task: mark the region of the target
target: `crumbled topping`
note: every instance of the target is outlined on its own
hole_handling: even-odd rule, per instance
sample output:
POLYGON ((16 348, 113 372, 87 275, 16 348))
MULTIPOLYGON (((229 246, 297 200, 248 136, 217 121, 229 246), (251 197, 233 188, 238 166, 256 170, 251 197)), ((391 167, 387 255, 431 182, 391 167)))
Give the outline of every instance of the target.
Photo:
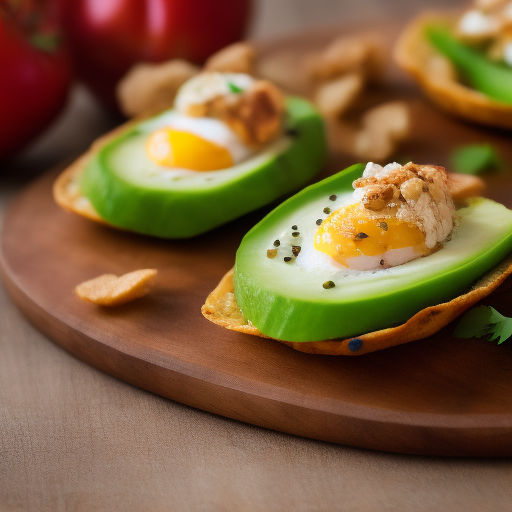
POLYGON ((475 43, 481 46, 483 45, 488 57, 492 60, 501 61, 512 67, 512 1, 508 0, 475 0, 473 7, 468 10, 460 17, 457 27, 457 33, 460 38, 468 43, 475 43))
POLYGON ((361 202, 364 208, 377 218, 394 218, 417 225, 425 235, 425 244, 430 249, 443 242, 451 232, 457 217, 447 183, 447 175, 443 167, 426 165, 418 165, 411 162, 403 166, 397 163, 389 164, 383 167, 370 161, 367 165, 362 177, 354 182, 355 195, 361 202))
POLYGON ((229 86, 230 83, 243 90, 249 89, 253 85, 255 80, 247 74, 229 73, 210 72, 206 73, 201 73, 192 79, 186 82, 179 90, 175 100, 175 107, 177 111, 185 115, 191 115, 198 118, 204 109, 206 104, 220 96, 226 96, 233 100, 237 97, 231 90, 229 86))
POLYGON ((246 144, 252 146, 262 145, 274 138, 281 132, 284 107, 284 99, 280 90, 271 83, 265 80, 255 80, 248 75, 228 73, 203 73, 186 84, 178 93, 175 104, 176 109, 187 116, 198 117, 210 117, 218 119, 226 123, 240 138, 246 144))
POLYGON ((487 14, 475 9, 468 11, 459 19, 458 30, 464 35, 485 38, 490 37, 497 34, 500 27, 498 21, 494 16, 487 14))

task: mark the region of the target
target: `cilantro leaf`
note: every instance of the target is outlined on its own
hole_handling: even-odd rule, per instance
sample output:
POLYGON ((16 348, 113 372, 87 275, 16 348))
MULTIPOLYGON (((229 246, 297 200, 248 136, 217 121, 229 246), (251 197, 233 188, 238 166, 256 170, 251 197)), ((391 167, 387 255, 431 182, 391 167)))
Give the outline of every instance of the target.
POLYGON ((451 160, 453 167, 457 172, 462 173, 475 175, 485 171, 496 170, 502 167, 502 163, 494 148, 489 144, 475 144, 461 147, 453 151, 451 156, 451 160))
POLYGON ((227 83, 228 87, 232 93, 237 94, 244 92, 244 89, 243 89, 239 87, 235 84, 229 81, 227 83))
POLYGON ((489 341, 493 341, 498 340, 498 345, 509 339, 512 335, 512 318, 501 315, 498 311, 491 307, 487 306, 480 306, 474 308, 467 312, 457 326, 454 332, 454 336, 460 338, 480 337, 491 334, 489 341))

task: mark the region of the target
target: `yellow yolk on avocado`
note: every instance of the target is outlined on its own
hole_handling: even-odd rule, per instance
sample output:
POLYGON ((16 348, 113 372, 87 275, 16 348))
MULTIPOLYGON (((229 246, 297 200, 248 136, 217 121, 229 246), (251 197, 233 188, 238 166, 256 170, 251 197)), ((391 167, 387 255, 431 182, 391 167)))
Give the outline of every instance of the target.
POLYGON ((196 171, 210 171, 228 168, 234 165, 233 158, 229 150, 222 146, 192 133, 168 128, 162 128, 153 133, 149 138, 146 147, 146 152, 151 159, 160 165, 168 167, 188 169, 196 171))
POLYGON ((361 256, 374 256, 383 255, 388 251, 396 249, 412 248, 419 256, 430 253, 425 244, 425 237, 421 230, 414 224, 398 220, 394 218, 373 218, 367 210, 360 204, 353 204, 341 208, 327 217, 318 229, 315 235, 314 245, 315 249, 328 255, 341 265, 349 267, 349 259, 361 256))

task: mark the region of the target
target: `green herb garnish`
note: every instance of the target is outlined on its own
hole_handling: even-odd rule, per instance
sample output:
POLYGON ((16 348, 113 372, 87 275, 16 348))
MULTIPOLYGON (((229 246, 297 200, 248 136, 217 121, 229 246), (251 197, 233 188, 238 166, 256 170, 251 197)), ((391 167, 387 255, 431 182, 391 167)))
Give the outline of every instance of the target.
POLYGON ((486 306, 479 306, 467 312, 457 326, 454 332, 454 336, 460 338, 482 337, 491 334, 489 341, 493 341, 498 340, 498 345, 509 339, 512 335, 512 318, 507 317, 502 315, 492 307, 486 306))
POLYGON ((463 146, 452 152, 451 159, 453 167, 457 172, 474 175, 486 171, 499 169, 502 165, 500 158, 494 149, 490 144, 472 144, 474 145, 463 146))
POLYGON ((244 89, 243 89, 239 87, 235 84, 229 81, 227 83, 228 87, 232 93, 237 94, 244 92, 244 89))

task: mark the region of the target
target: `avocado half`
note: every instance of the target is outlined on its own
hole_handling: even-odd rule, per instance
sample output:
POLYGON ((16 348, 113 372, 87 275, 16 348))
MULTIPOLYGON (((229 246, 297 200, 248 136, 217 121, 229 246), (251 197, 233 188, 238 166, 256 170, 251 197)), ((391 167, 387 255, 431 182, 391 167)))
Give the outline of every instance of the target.
MULTIPOLYGON (((295 342, 316 341, 351 337, 401 324, 426 307, 447 301, 467 291, 474 281, 498 264, 512 250, 512 212, 502 205, 483 198, 474 199, 458 211, 461 221, 454 230, 450 241, 438 252, 385 270, 325 275, 320 271, 306 272, 292 261, 286 262, 280 257, 272 259, 267 257, 267 249, 285 230, 299 222, 308 222, 304 210, 321 211, 332 194, 340 194, 352 192, 352 182, 361 176, 364 166, 359 164, 303 190, 276 208, 244 237, 237 253, 233 280, 236 300, 245 317, 264 335, 280 340, 295 342), (334 288, 325 289, 322 284, 331 279, 337 284, 334 288)), ((313 215, 310 220, 313 224, 317 217, 313 215)))
POLYGON ((80 189, 102 219, 110 224, 123 229, 163 238, 188 238, 203 233, 273 201, 280 196, 296 189, 313 177, 322 168, 326 155, 326 144, 324 126, 321 117, 311 104, 304 100, 292 97, 286 99, 285 134, 245 161, 228 169, 208 172, 191 172, 171 178, 147 157, 145 150, 147 137, 161 121, 165 113, 137 124, 101 148, 88 163, 81 178, 80 189))

